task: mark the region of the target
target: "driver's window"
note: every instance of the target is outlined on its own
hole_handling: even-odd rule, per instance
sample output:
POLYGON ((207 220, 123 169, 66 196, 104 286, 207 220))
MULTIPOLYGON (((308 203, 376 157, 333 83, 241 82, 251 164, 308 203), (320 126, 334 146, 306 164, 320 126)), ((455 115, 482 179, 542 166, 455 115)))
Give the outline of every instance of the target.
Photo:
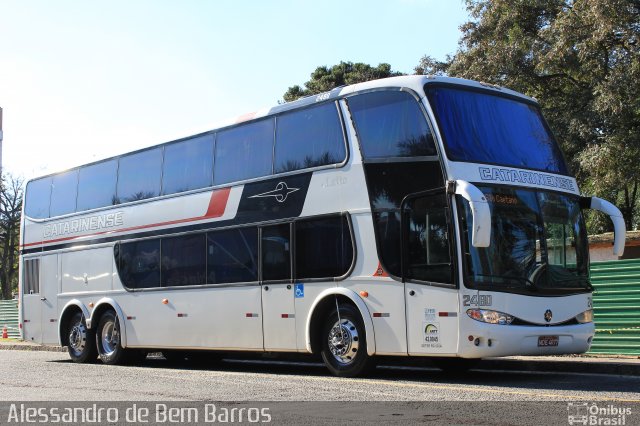
POLYGON ((453 275, 450 249, 449 220, 448 222, 449 211, 444 193, 409 200, 404 206, 406 239, 405 240, 405 274, 407 278, 423 281, 442 283, 453 283, 453 275))

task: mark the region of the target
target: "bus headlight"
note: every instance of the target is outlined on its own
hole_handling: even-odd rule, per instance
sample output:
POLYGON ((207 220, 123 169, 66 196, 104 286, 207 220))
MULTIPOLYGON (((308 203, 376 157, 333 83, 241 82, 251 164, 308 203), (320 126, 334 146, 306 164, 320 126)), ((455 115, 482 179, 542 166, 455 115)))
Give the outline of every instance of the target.
POLYGON ((576 321, 581 324, 594 322, 593 321, 593 311, 594 310, 590 309, 588 310, 583 312, 579 314, 575 317, 576 321))
POLYGON ((508 314, 496 311, 491 310, 477 309, 468 309, 466 312, 469 317, 475 320, 482 322, 493 324, 507 325, 512 323, 515 318, 508 314))

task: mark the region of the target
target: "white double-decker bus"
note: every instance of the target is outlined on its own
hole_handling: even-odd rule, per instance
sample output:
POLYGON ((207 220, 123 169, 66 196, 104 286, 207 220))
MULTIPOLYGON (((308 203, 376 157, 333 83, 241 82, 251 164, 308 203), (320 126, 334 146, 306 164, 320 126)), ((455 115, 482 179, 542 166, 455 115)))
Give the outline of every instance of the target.
POLYGON ((246 116, 211 131, 31 180, 26 187, 21 240, 21 326, 25 340, 67 346, 73 361, 113 364, 138 360, 149 351, 162 351, 168 359, 215 357, 215 351, 291 352, 320 354, 333 374, 352 377, 371 369, 377 356, 425 356, 463 367, 464 361, 493 356, 580 353, 588 350, 594 333, 587 237, 581 209, 594 208, 611 215, 615 229, 614 253, 623 253, 625 225, 617 208, 602 199, 582 196, 534 99, 509 90, 460 79, 407 76, 374 81, 341 88, 246 116))

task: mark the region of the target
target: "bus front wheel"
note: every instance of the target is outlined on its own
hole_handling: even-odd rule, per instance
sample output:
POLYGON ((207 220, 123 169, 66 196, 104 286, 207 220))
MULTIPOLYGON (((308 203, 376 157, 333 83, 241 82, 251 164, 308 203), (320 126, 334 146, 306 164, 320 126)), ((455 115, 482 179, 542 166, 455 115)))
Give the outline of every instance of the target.
POLYGON ((76 312, 69 322, 69 325, 67 330, 68 338, 68 352, 73 362, 82 363, 95 362, 96 358, 96 348, 94 344, 94 331, 87 328, 85 318, 81 312, 76 312))
POLYGON ((367 354, 367 345, 364 324, 357 309, 349 305, 341 305, 337 311, 330 312, 324 325, 322 335, 322 349, 321 354, 325 364, 332 374, 341 377, 353 377, 370 372, 375 366, 374 359, 367 354))

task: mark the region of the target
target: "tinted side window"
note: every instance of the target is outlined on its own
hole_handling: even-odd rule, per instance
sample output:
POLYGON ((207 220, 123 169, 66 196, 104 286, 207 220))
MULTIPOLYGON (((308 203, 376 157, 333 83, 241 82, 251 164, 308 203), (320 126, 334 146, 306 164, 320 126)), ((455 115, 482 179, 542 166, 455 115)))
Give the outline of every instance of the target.
POLYGON ((262 279, 266 281, 271 280, 287 280, 291 278, 291 267, 290 224, 276 225, 262 228, 262 279))
POLYGON ((205 284, 206 268, 206 238, 205 234, 198 234, 169 238, 163 238, 161 242, 161 249, 162 257, 161 261, 162 273, 162 286, 174 286, 197 285, 205 284))
POLYGON ((148 288, 160 286, 160 240, 158 239, 140 241, 120 244, 116 246, 117 262, 120 277, 124 286, 130 288, 148 288))
POLYGON ((335 103, 330 103, 282 115, 277 118, 276 142, 275 151, 275 173, 284 172, 342 162, 346 156, 345 146, 342 127, 335 103))
POLYGON ((215 160, 214 181, 216 185, 269 175, 272 171, 274 126, 273 119, 267 119, 220 132, 216 137, 215 160))
POLYGON ((447 218, 449 213, 446 198, 444 194, 411 199, 407 203, 404 210, 407 236, 406 247, 406 277, 426 281, 445 283, 453 283, 449 238, 449 228, 447 218))
POLYGON ((417 101, 409 93, 397 91, 380 91, 354 96, 348 100, 349 107, 354 119, 360 142, 363 156, 367 159, 398 157, 435 156, 436 152, 433 136, 417 101))
POLYGON ((338 277, 347 273, 352 263, 353 257, 353 248, 347 218, 342 216, 337 216, 298 221, 295 225, 296 261, 296 278, 321 278, 338 277))
POLYGON ((23 290, 23 294, 39 294, 39 271, 40 273, 39 259, 34 259, 24 260, 23 290))
POLYGON ((51 193, 50 216, 52 217, 75 212, 76 206, 78 175, 78 170, 76 169, 53 176, 52 180, 51 193))
POLYGON ((246 228, 212 232, 207 234, 208 245, 207 250, 208 255, 207 264, 207 284, 246 282, 253 282, 258 281, 258 228, 246 228))
POLYGON ((162 194, 169 194, 211 186, 213 174, 213 135, 207 135, 177 143, 172 144, 165 146, 164 152, 162 194))
POLYGON ((52 177, 47 177, 36 180, 30 181, 26 188, 25 212, 28 217, 40 219, 49 217, 50 193, 51 191, 51 185, 52 177))
POLYGON ((117 189, 118 202, 121 203, 145 199, 158 196, 160 192, 162 152, 162 148, 156 148, 125 156, 119 158, 119 165, 117 189))
POLYGON ((88 210, 115 204, 115 200, 117 173, 118 165, 116 159, 107 161, 80 168, 79 175, 78 190, 77 211, 88 210))

